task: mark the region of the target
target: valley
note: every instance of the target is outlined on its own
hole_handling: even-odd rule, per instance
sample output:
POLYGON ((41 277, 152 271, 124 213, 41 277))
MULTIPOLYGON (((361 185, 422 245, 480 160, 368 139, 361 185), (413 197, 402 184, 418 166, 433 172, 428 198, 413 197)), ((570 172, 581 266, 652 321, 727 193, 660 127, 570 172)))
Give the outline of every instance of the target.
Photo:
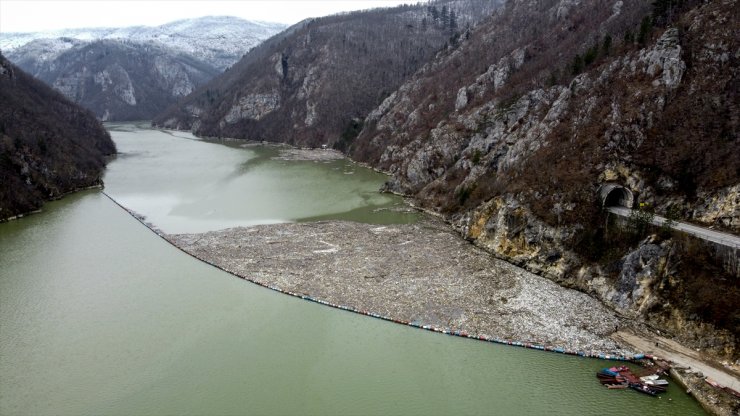
MULTIPOLYGON (((361 9, 360 2, 332 3, 340 12, 320 17, 294 4, 277 12, 279 3, 233 2, 234 16, 205 16, 185 3, 169 24, 140 13, 126 26, 14 32, 0 31, 0 325, 11 335, 0 342, 0 400, 0 414, 243 413, 245 405, 259 414, 402 414, 502 413, 595 414, 607 407, 616 414, 737 414, 740 410, 740 245, 740 68, 740 8, 735 0, 544 0, 433 0, 361 9), (593 380, 593 371, 609 364, 588 358, 640 360, 643 356, 674 359, 672 388, 658 400, 629 391, 605 389, 593 380), (44 379, 52 365, 58 345, 64 358, 58 372, 44 379), (267 9, 278 24, 258 20, 267 9), (549 351, 512 350, 497 343, 549 351), (71 375, 70 389, 53 386, 71 375)), ((2 20, 19 4, 2 4, 2 20)))

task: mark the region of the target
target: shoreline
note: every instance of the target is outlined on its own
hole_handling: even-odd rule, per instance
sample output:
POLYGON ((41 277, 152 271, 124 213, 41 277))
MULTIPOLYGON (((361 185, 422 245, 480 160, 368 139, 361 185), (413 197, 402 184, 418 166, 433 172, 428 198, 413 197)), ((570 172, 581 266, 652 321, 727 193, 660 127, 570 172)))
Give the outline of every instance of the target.
POLYGON ((42 205, 35 209, 28 211, 19 213, 15 215, 8 217, 0 218, 0 223, 4 223, 17 220, 31 215, 36 214, 43 212, 43 205, 49 202, 56 201, 60 200, 69 195, 93 189, 98 189, 102 192, 104 188, 104 185, 101 180, 101 183, 97 184, 73 189, 50 198, 44 200, 42 205))
MULTIPOLYGON (((295 232, 303 243, 284 249, 283 258, 288 258, 305 246, 320 245, 291 269, 276 263, 265 265, 274 270, 273 276, 260 276, 253 270, 239 270, 237 266, 213 258, 217 241, 225 241, 219 237, 207 245, 212 253, 198 252, 175 235, 168 235, 103 192, 111 200, 156 234, 188 255, 243 279, 267 288, 317 303, 393 322, 438 332, 486 341, 585 357, 638 361, 646 356, 622 348, 609 336, 626 322, 600 302, 584 293, 570 289, 497 258, 464 240, 442 216, 417 206, 405 196, 410 208, 426 217, 418 226, 400 225, 391 227, 397 244, 389 250, 385 246, 391 246, 387 233, 369 249, 346 257, 352 246, 362 246, 374 239, 374 229, 387 228, 358 223, 322 222, 324 228, 335 228, 335 232, 317 243, 315 238, 306 238, 306 233, 315 234, 314 230, 304 231, 307 223, 249 227, 265 231, 264 238, 271 240, 271 233, 295 232), (310 287, 311 282, 321 281, 327 274, 320 259, 309 278, 302 281, 285 281, 284 276, 295 276, 305 268, 306 260, 338 255, 337 264, 340 268, 347 263, 355 263, 353 268, 342 269, 339 275, 350 276, 361 268, 367 276, 355 276, 353 281, 323 281, 321 286, 310 287), (415 260, 414 271, 406 268, 409 259, 396 259, 394 265, 405 281, 386 278, 387 259, 395 257, 397 250, 403 250, 415 260), (454 257, 436 263, 436 268, 428 268, 429 262, 449 253, 454 257), (344 291, 343 297, 332 296, 335 291, 339 284, 344 291), (349 241, 345 236, 364 235, 359 241, 349 241), (431 307, 420 302, 431 298, 436 304, 431 307), (438 269, 450 269, 445 275, 435 274, 438 269), (408 294, 410 286, 416 288, 416 293, 408 294), (367 256, 375 256, 375 261, 367 262, 367 256), (424 257, 431 249, 433 258, 424 257), (401 308, 399 298, 406 302, 401 308), (445 244, 437 244, 441 238, 445 244)), ((365 166, 338 152, 328 149, 304 149, 282 143, 268 143, 276 148, 286 150, 278 156, 303 160, 322 159, 327 156, 344 159, 365 166)), ((205 137, 207 141, 221 143, 235 140, 205 137)), ((258 247, 238 250, 260 258, 255 252, 258 247)), ((240 141, 252 145, 265 145, 260 142, 240 141)), ((274 241, 267 241, 271 251, 275 249, 274 241)), ((174 131, 151 126, 153 130, 174 131)), ((198 234, 198 239, 212 233, 198 234)))

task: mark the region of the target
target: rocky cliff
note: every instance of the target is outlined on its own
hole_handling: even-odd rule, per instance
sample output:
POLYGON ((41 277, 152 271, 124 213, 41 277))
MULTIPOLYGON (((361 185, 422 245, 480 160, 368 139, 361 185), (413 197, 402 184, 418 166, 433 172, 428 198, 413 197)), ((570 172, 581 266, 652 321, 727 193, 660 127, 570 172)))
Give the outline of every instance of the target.
POLYGON ((394 174, 386 190, 414 196, 421 206, 444 215, 465 237, 498 256, 567 285, 592 293, 620 312, 668 331, 688 344, 738 359, 737 338, 740 333, 738 276, 722 268, 716 256, 718 249, 678 235, 637 227, 640 218, 622 225, 602 212, 598 189, 606 183, 617 183, 632 192, 640 206, 689 221, 740 231, 738 107, 738 6, 736 0, 657 2, 603 0, 590 2, 555 0, 536 3, 509 1, 505 8, 472 31, 460 44, 425 66, 365 118, 363 130, 350 146, 351 156, 394 174))
POLYGON ((105 155, 115 154, 115 146, 109 135, 92 113, 79 107, 57 92, 22 71, 0 55, 0 147, 0 221, 40 208, 45 200, 58 198, 66 193, 77 189, 101 184, 100 178, 105 165, 105 155))
POLYGON ((366 115, 402 83, 441 49, 458 43, 465 28, 489 14, 499 6, 500 1, 448 0, 426 4, 343 14, 305 21, 254 49, 228 71, 201 88, 156 118, 154 124, 171 128, 190 129, 201 135, 279 141, 302 145, 336 144, 340 149, 358 132, 366 115))

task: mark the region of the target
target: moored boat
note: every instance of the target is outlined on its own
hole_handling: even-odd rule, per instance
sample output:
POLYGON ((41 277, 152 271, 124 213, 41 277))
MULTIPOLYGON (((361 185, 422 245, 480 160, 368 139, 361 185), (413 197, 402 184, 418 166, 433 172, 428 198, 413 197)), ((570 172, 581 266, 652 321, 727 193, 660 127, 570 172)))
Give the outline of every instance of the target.
POLYGON ((652 388, 646 385, 634 383, 632 383, 628 386, 632 389, 642 393, 645 394, 652 396, 656 396, 658 392, 652 388))

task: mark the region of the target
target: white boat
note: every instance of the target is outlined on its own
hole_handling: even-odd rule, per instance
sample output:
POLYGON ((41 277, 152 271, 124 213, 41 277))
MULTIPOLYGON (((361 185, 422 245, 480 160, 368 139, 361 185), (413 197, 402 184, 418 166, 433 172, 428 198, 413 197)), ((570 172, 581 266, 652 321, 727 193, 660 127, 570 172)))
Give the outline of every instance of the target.
POLYGON ((640 380, 645 381, 656 380, 660 377, 656 374, 652 374, 654 375, 643 376, 645 377, 640 377, 640 380))
POLYGON ((660 386, 666 386, 669 384, 667 380, 657 379, 655 380, 649 380, 645 381, 645 384, 649 385, 660 386))

